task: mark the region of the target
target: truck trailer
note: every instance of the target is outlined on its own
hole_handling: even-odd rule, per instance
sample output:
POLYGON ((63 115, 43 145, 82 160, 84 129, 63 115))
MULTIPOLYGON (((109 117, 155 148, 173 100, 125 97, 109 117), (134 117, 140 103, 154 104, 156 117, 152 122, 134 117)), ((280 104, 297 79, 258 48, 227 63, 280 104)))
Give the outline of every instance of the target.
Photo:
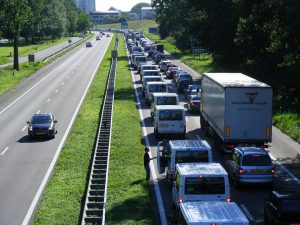
POLYGON ((214 138, 215 142, 215 148, 220 150, 224 153, 229 153, 237 146, 249 146, 266 147, 271 140, 272 134, 272 88, 268 85, 252 78, 241 73, 204 73, 201 88, 200 125, 205 134, 214 138))

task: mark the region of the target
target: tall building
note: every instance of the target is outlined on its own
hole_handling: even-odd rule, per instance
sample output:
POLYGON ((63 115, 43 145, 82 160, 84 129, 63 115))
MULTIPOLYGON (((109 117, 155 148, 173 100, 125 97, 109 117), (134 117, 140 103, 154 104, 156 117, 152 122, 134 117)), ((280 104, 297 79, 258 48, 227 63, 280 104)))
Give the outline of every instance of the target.
POLYGON ((76 3, 77 7, 88 14, 91 12, 94 12, 96 9, 96 5, 95 0, 76 0, 76 3))

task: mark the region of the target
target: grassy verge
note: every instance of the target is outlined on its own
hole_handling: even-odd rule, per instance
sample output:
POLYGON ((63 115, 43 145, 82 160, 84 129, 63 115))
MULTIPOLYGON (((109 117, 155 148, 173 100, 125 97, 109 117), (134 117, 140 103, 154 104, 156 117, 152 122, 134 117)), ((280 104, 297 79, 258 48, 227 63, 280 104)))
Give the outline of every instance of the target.
POLYGON ((20 64, 20 71, 18 71, 18 72, 14 70, 12 65, 2 68, 0 68, 0 94, 1 94, 11 89, 20 83, 22 80, 46 65, 50 63, 55 59, 65 54, 73 49, 79 45, 83 42, 87 40, 85 39, 81 41, 80 41, 63 51, 59 53, 55 56, 46 62, 39 61, 32 63, 27 62, 23 63, 20 64))
POLYGON ((288 114, 279 114, 274 116, 273 119, 273 124, 283 132, 299 143, 300 143, 300 115, 298 114, 290 114, 286 113, 288 114))
POLYGON ((151 185, 147 184, 145 180, 145 173, 143 165, 143 152, 144 147, 141 142, 142 138, 139 117, 138 113, 136 109, 136 105, 132 83, 131 73, 128 68, 128 64, 123 37, 120 40, 118 55, 117 72, 114 107, 113 118, 112 137, 109 172, 108 186, 106 220, 106 224, 154 224, 154 202, 151 198, 151 185))
POLYGON ((114 37, 103 60, 87 95, 74 124, 71 132, 65 144, 60 157, 53 172, 53 175, 46 189, 34 222, 34 224, 54 224, 58 225, 73 224, 79 224, 79 220, 81 215, 82 204, 84 203, 85 198, 84 198, 89 167, 98 128, 100 108, 102 104, 107 77, 109 71, 111 51, 114 47, 115 37, 114 37))

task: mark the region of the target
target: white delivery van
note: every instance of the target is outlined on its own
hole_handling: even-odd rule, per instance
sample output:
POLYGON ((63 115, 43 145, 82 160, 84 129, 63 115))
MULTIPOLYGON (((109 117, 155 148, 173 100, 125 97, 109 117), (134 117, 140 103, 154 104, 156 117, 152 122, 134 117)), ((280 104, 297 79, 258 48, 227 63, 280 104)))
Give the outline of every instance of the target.
POLYGON ((175 93, 154 93, 152 94, 151 109, 151 117, 153 117, 156 105, 179 105, 179 99, 177 94, 175 93))
POLYGON ((137 69, 140 63, 141 64, 147 63, 147 57, 145 56, 136 56, 135 58, 134 56, 133 65, 134 69, 137 69))
POLYGON ((143 53, 135 52, 131 54, 129 58, 130 58, 130 65, 131 67, 135 65, 133 64, 136 56, 143 56, 143 53))
POLYGON ((161 76, 148 76, 144 78, 142 82, 142 95, 145 96, 145 90, 147 82, 161 82, 163 81, 163 77, 161 76))
POLYGON ((184 107, 179 105, 158 105, 155 107, 154 120, 154 133, 156 138, 158 138, 163 135, 171 135, 172 137, 176 135, 180 135, 180 137, 184 139, 185 137, 186 131, 186 127, 185 114, 184 107))
POLYGON ((173 183, 172 194, 173 204, 178 207, 180 203, 186 202, 207 201, 230 201, 230 187, 227 173, 220 163, 180 163, 176 164, 176 168, 175 179, 173 183))
POLYGON ((159 69, 157 65, 149 64, 144 64, 146 65, 142 65, 140 70, 140 74, 141 74, 143 70, 158 70, 159 69))
POLYGON ((159 70, 143 70, 140 75, 140 81, 142 82, 144 77, 151 76, 161 76, 161 74, 159 70))
POLYGON ((167 166, 167 178, 169 182, 169 187, 172 187, 173 184, 176 166, 177 163, 196 163, 205 162, 207 163, 212 162, 212 150, 209 144, 204 140, 170 140, 167 145, 163 141, 158 143, 157 152, 157 166, 159 174, 165 173, 165 169, 167 166))
POLYGON ((249 225, 249 221, 246 216, 236 203, 232 202, 216 201, 205 201, 201 202, 187 202, 180 204, 180 209, 178 214, 178 218, 176 219, 174 224, 183 225, 210 225, 214 224, 219 225, 249 225))
POLYGON ((150 104, 152 100, 152 93, 159 92, 168 92, 167 82, 147 82, 145 90, 145 100, 147 105, 151 105, 150 104))

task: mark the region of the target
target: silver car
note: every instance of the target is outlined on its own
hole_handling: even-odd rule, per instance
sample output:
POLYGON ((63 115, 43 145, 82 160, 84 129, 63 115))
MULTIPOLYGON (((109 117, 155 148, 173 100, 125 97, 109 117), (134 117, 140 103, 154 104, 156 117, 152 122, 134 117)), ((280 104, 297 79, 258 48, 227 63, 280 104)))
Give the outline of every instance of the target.
POLYGON ((265 149, 256 147, 238 147, 235 148, 231 157, 226 157, 226 162, 225 167, 230 177, 232 177, 234 181, 235 186, 238 187, 240 183, 268 183, 273 184, 274 180, 275 170, 274 165, 268 153, 265 149))

